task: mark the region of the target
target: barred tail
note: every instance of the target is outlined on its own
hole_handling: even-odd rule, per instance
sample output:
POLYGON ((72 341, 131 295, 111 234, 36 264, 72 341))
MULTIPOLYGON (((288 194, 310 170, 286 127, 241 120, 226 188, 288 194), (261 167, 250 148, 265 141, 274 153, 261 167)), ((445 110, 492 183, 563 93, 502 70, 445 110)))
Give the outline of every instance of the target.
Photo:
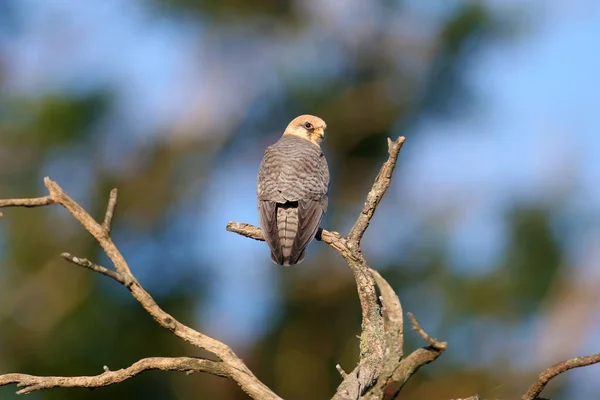
POLYGON ((272 255, 273 261, 285 266, 289 266, 302 261, 303 256, 296 260, 291 260, 292 247, 298 231, 298 202, 289 202, 287 203, 277 205, 277 227, 279 238, 279 243, 281 247, 282 260, 275 259, 273 253, 272 255))

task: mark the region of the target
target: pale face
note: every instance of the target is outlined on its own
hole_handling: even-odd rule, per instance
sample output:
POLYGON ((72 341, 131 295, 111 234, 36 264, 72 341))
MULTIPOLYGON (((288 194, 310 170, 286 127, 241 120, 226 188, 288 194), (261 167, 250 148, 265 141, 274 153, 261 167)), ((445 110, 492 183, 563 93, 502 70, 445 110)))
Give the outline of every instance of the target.
POLYGON ((317 145, 320 145, 325 135, 326 123, 321 119, 315 116, 309 115, 301 115, 290 122, 283 135, 294 135, 308 140, 317 145))

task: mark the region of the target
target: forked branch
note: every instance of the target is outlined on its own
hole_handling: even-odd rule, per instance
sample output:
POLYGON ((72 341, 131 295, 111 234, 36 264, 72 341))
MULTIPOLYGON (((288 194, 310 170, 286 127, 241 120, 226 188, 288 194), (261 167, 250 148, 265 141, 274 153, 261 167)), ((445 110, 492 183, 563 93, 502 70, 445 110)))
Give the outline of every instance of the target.
MULTIPOLYGON (((418 333, 427 344, 427 347, 418 348, 403 358, 403 329, 402 308, 398 298, 389 284, 378 272, 368 267, 360 248, 360 242, 383 196, 389 187, 398 156, 405 138, 394 141, 388 139, 388 148, 389 158, 383 165, 369 193, 361 214, 347 236, 321 229, 316 238, 331 246, 344 258, 354 274, 361 303, 363 318, 361 348, 359 365, 350 373, 346 373, 339 365, 335 365, 343 380, 339 387, 334 399, 395 399, 406 382, 423 366, 434 361, 446 351, 447 343, 433 338, 423 329, 412 314, 408 313, 413 330, 418 333), (378 303, 374 290, 374 282, 378 285, 380 295, 378 303), (371 345, 364 345, 367 340, 371 345)), ((544 372, 522 400, 534 400, 551 378, 569 369, 600 362, 600 354, 571 360, 558 364, 544 372)), ((257 227, 246 223, 228 222, 227 230, 255 240, 265 240, 262 231, 257 227)), ((475 395, 463 400, 480 400, 479 396, 475 395)))
MULTIPOLYGON (((180 322, 159 307, 152 297, 141 285, 132 273, 127 263, 110 236, 110 227, 117 201, 117 193, 114 189, 110 195, 106 213, 102 224, 97 223, 83 208, 67 195, 57 183, 45 177, 44 182, 50 194, 41 198, 0 200, 0 207, 33 207, 60 204, 96 239, 114 265, 115 270, 108 269, 83 258, 76 257, 68 253, 61 254, 69 262, 105 275, 124 285, 132 295, 161 327, 169 330, 183 340, 212 353, 219 359, 217 364, 208 361, 198 365, 204 366, 203 371, 210 373, 217 372, 217 375, 231 377, 251 398, 275 400, 280 398, 255 377, 239 357, 225 344, 211 337, 205 335, 180 322)), ((128 369, 103 374, 96 377, 46 378, 17 374, 0 375, 0 385, 16 383, 26 386, 27 392, 58 386, 68 387, 81 386, 82 382, 92 388, 95 384, 102 386, 128 379, 132 370, 138 373, 149 368, 138 369, 151 364, 137 363, 128 369)), ((175 361, 180 359, 162 359, 162 364, 172 362, 168 365, 176 365, 175 361)))
POLYGON ((185 372, 189 374, 199 372, 204 372, 223 377, 229 377, 228 371, 221 362, 197 358, 185 357, 172 358, 155 357, 141 359, 129 367, 114 371, 110 371, 105 365, 103 373, 95 376, 61 377, 50 376, 44 377, 17 373, 0 375, 0 385, 15 384, 21 388, 16 394, 28 394, 34 391, 58 387, 67 388, 96 388, 116 384, 133 377, 145 371, 151 370, 174 371, 185 372))
MULTIPOLYGON (((316 239, 326 242, 343 257, 354 275, 362 312, 360 355, 359 363, 351 373, 340 372, 344 378, 333 399, 357 399, 365 395, 370 391, 379 398, 385 382, 390 378, 402 356, 402 311, 399 300, 387 282, 377 273, 369 267, 361 251, 360 242, 380 202, 390 185, 392 176, 399 154, 404 142, 404 137, 399 137, 396 141, 388 140, 388 160, 383 164, 367 197, 363 210, 348 235, 344 237, 338 233, 321 229, 316 239), (381 304, 377 295, 375 286, 376 279, 381 293, 381 304)), ((256 240, 265 240, 259 228, 246 223, 230 222, 225 229, 256 240)))
POLYGON ((61 256, 66 260, 74 264, 91 270, 107 276, 124 285, 128 286, 133 282, 127 280, 123 275, 117 272, 96 264, 84 258, 75 257, 69 253, 62 253, 61 256))
POLYGON ((536 400, 548 383, 557 376, 572 369, 600 363, 600 353, 582 357, 578 357, 561 362, 550 367, 541 373, 536 381, 528 390, 521 400, 536 400))

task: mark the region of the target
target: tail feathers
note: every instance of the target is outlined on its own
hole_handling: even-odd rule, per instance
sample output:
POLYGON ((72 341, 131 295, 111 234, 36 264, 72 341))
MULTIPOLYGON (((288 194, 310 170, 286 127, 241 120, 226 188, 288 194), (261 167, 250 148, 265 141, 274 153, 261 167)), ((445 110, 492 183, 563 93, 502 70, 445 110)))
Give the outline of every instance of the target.
POLYGON ((293 243, 298 230, 298 212, 297 203, 288 202, 277 206, 277 226, 279 237, 279 241, 281 248, 282 260, 282 265, 290 265, 294 263, 290 259, 293 243))
POLYGON ((278 248, 271 252, 272 261, 277 264, 285 266, 289 266, 300 263, 304 259, 305 253, 304 249, 299 255, 297 251, 292 256, 293 245, 299 230, 298 207, 298 202, 288 202, 284 204, 277 204, 276 217, 276 222, 278 239, 278 248))
POLYGON ((297 264, 299 264, 304 260, 305 256, 305 251, 304 249, 297 260, 293 260, 288 256, 287 258, 283 256, 283 259, 279 260, 276 255, 272 252, 271 253, 271 258, 274 263, 280 265, 287 266, 291 266, 297 264))

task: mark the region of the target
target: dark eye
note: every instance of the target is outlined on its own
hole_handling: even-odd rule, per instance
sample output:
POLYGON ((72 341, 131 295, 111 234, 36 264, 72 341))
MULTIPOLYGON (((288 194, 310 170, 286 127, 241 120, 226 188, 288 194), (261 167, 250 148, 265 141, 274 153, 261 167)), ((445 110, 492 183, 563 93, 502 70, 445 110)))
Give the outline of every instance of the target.
POLYGON ((308 129, 312 129, 313 127, 313 125, 309 122, 305 122, 304 125, 305 128, 308 129))

